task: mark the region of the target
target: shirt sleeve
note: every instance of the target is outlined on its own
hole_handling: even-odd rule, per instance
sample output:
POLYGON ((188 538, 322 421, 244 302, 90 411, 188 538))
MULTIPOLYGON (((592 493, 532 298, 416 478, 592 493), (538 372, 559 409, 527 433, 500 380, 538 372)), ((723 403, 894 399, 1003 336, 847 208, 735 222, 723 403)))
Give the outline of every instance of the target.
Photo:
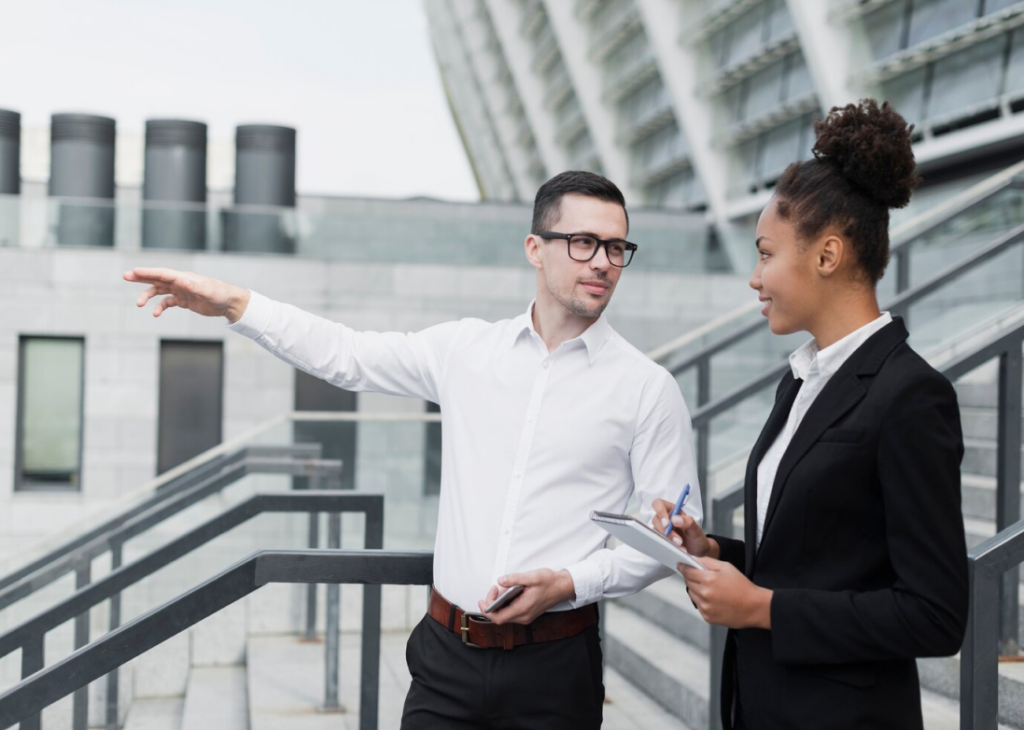
POLYGON ((244 315, 228 328, 249 338, 279 358, 314 376, 346 390, 367 391, 418 398, 438 402, 447 355, 460 322, 451 322, 408 334, 399 333, 357 332, 342 324, 333 322, 290 305, 274 301, 253 291, 244 315))
MULTIPOLYGON (((650 524, 653 517, 652 500, 660 498, 674 503, 687 482, 692 487, 684 510, 700 523, 703 517, 700 487, 698 482, 691 419, 677 384, 667 371, 662 369, 660 375, 642 396, 630 456, 634 487, 641 506, 640 519, 650 524)), ((574 608, 605 598, 614 598, 634 593, 654 582, 673 574, 673 570, 629 546, 620 545, 613 549, 601 549, 585 559, 566 568, 574 580, 576 599, 572 603, 574 608)))

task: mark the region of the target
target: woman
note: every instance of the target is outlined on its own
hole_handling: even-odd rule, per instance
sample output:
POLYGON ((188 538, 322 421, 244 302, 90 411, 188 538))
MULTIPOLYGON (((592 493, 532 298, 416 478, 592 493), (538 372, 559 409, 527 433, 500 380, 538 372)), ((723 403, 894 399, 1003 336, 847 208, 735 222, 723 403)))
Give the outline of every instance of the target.
MULTIPOLYGON (((903 321, 879 310, 875 289, 888 261, 889 208, 906 206, 918 181, 907 122, 888 105, 868 100, 833 111, 815 126, 814 158, 788 167, 758 222, 756 240, 759 260, 749 285, 757 291, 773 334, 807 331, 814 338, 790 356, 791 369, 778 386, 774 408, 750 456, 745 477, 745 540, 706 536, 689 515, 673 517, 673 539, 705 562, 710 572, 680 567, 693 601, 708 622, 729 627, 723 679, 722 711, 725 728, 847 729, 923 729, 916 657, 956 654, 963 639, 968 605, 966 546, 961 512, 959 464, 964 451, 957 402, 953 386, 909 347, 903 321)), ((659 500, 654 520, 663 530, 673 505, 659 500)))

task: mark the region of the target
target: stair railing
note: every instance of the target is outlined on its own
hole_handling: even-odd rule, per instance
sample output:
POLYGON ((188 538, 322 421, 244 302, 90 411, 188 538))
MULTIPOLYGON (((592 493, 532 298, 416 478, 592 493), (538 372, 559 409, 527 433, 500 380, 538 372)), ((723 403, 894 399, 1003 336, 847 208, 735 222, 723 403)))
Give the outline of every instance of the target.
MULTIPOLYGON (((64 659, 26 678, 0 696, 0 729, 37 718, 43 708, 76 691, 263 586, 272 583, 310 584, 364 584, 362 612, 363 630, 361 653, 360 708, 360 730, 376 730, 378 718, 380 655, 381 585, 429 585, 432 581, 432 552, 399 553, 368 549, 356 551, 324 550, 286 551, 260 551, 200 585, 83 647, 64 659)), ((331 504, 317 504, 319 511, 340 511, 346 498, 365 497, 369 495, 335 493, 323 496, 339 501, 331 504)), ((286 496, 294 499, 310 495, 295 493, 286 496)))

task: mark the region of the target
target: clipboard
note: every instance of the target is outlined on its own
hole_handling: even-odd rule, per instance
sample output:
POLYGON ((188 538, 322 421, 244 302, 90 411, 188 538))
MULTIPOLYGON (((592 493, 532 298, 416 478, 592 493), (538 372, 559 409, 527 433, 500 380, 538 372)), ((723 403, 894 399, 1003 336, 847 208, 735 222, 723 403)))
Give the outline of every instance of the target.
POLYGON ((675 570, 678 563, 682 563, 700 570, 708 570, 697 559, 665 537, 638 520, 627 515, 594 511, 590 512, 590 519, 622 542, 675 570))

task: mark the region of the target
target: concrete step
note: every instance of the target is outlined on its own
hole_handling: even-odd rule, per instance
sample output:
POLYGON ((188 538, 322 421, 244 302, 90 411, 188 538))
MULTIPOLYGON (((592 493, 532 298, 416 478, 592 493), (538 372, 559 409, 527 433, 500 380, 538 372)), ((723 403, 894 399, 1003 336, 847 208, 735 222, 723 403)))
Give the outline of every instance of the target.
MULTIPOLYGON (((995 516, 996 508, 996 477, 965 473, 961 475, 962 503, 962 510, 965 517, 993 521, 995 516)), ((1021 482, 1021 491, 1024 495, 1024 482, 1021 482)))
MULTIPOLYGON (((668 712, 692 727, 705 727, 708 709, 710 663, 706 649, 699 649, 689 640, 698 633, 690 623, 695 611, 684 590, 679 590, 674 579, 670 578, 644 590, 655 595, 651 600, 618 599, 606 606, 606 667, 630 678, 630 682, 668 712)), ((956 657, 918 660, 922 691, 922 706, 927 730, 959 730, 959 661, 956 657)), ((1000 726, 1006 730, 1024 728, 1024 665, 1008 664, 1000 667, 1000 726)))
MULTIPOLYGON (((999 664, 999 682, 998 695, 1000 728, 1024 729, 1024 665, 1018 663, 1006 664, 999 664)), ((927 690, 952 702, 959 698, 960 675, 960 663, 958 657, 939 657, 918 660, 918 669, 922 688, 927 690)))
POLYGON ((710 648, 710 632, 708 624, 704 621, 688 596, 685 583, 680 576, 671 576, 652 585, 638 593, 615 600, 616 604, 627 608, 635 614, 660 627, 675 637, 706 653, 710 648))
MULTIPOLYGON (((982 439, 973 439, 964 437, 964 455, 961 465, 961 472, 969 474, 994 477, 996 473, 997 444, 994 440, 982 439)), ((1024 448, 1022 448, 1022 473, 1024 473, 1024 448)))
POLYGON ((241 666, 222 667, 193 667, 190 671, 180 730, 249 730, 246 668, 241 666))
POLYGON ((181 730, 185 699, 180 696, 170 698, 147 698, 135 700, 130 706, 124 726, 124 730, 181 730))
POLYGON ((606 603, 605 647, 605 665, 616 670, 653 701, 691 728, 707 728, 708 700, 710 692, 708 655, 631 610, 615 603, 606 603))

